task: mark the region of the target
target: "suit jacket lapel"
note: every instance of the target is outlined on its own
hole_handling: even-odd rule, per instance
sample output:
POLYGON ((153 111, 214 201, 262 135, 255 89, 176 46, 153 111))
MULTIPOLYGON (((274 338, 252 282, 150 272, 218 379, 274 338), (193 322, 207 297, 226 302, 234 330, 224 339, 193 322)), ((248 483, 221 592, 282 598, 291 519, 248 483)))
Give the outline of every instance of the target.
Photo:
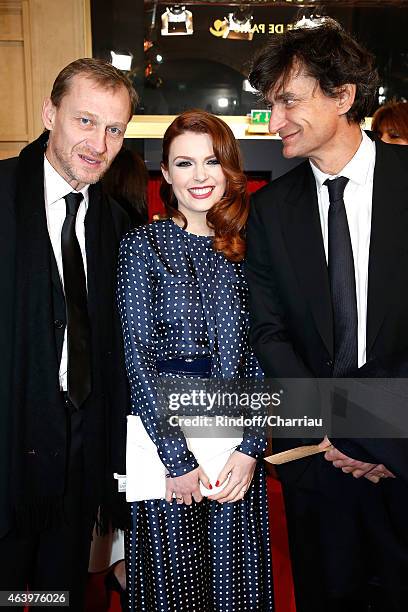
POLYGON ((18 213, 22 222, 26 225, 28 231, 32 237, 34 242, 45 240, 50 254, 50 266, 51 280, 60 298, 65 299, 57 265, 48 232, 44 236, 44 230, 47 226, 44 196, 44 165, 43 156, 45 148, 47 134, 43 133, 39 139, 32 144, 29 153, 25 155, 29 169, 25 173, 25 177, 24 186, 19 187, 24 195, 21 199, 21 207, 18 213))
POLYGON ((408 180, 407 173, 393 147, 376 141, 376 160, 374 172, 372 213, 368 279, 367 330, 367 357, 373 346, 388 308, 389 300, 395 298, 395 292, 390 290, 394 278, 398 273, 398 259, 401 249, 406 249, 408 225, 407 221, 408 205, 407 197, 408 189, 408 180))
POLYGON ((310 307, 319 333, 331 356, 333 355, 333 333, 332 308, 327 265, 324 249, 319 213, 315 180, 308 161, 298 168, 303 173, 296 182, 282 207, 283 229, 287 247, 299 281, 310 307))
POLYGON ((114 253, 115 248, 111 240, 111 233, 107 228, 109 221, 109 214, 106 222, 106 203, 102 197, 100 185, 90 185, 88 193, 89 198, 88 209, 85 218, 85 237, 87 268, 88 309, 91 319, 96 317, 98 311, 103 303, 102 289, 106 289, 109 295, 114 295, 114 285, 111 277, 108 273, 109 268, 106 265, 109 260, 109 254, 114 253), (104 217, 105 223, 102 222, 104 217))

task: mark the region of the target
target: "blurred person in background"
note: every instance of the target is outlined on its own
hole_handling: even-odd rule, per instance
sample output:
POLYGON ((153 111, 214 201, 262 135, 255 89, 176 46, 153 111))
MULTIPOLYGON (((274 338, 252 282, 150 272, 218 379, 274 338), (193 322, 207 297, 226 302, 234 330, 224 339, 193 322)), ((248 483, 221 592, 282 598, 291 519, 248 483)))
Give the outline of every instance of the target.
MULTIPOLYGON (((102 179, 102 186, 105 193, 119 203, 129 216, 131 227, 137 227, 148 222, 147 191, 149 176, 145 163, 139 154, 123 146, 102 179)), ((110 591, 114 590, 120 594, 122 609, 126 609, 127 596, 126 591, 126 574, 124 558, 124 540, 122 531, 116 531, 101 535, 95 530, 93 536, 90 556, 89 573, 98 573, 109 569, 104 580, 108 597, 107 601, 109 606, 110 598, 110 591)))
POLYGON ((381 140, 389 144, 408 145, 408 102, 391 102, 379 108, 374 114, 371 127, 372 131, 376 133, 381 140))
POLYGON ((149 177, 147 169, 144 161, 138 153, 128 149, 123 146, 102 179, 103 190, 122 206, 129 216, 132 228, 147 223, 148 219, 147 196, 147 189, 149 177))

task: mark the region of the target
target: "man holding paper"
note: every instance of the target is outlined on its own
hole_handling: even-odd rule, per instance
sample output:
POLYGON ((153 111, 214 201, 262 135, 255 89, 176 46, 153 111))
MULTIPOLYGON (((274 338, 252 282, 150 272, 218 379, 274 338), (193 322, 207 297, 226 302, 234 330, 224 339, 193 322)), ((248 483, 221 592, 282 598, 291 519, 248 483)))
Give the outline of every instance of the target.
MULTIPOLYGON (((408 156, 404 149, 371 141, 359 125, 370 112, 376 93, 377 76, 372 57, 332 19, 315 22, 315 27, 294 29, 276 38, 256 57, 249 80, 271 106, 270 132, 280 134, 285 158, 302 157, 308 160, 255 194, 248 229, 247 271, 252 303, 252 344, 266 376, 282 378, 324 378, 404 376, 404 353, 408 345, 408 251, 407 178, 408 156)), ((282 466, 279 471, 284 491, 298 612, 399 611, 405 610, 407 599, 408 543, 405 517, 408 503, 406 440, 355 440, 334 440, 334 447, 325 453, 282 466)), ((274 450, 284 450, 297 445, 294 440, 276 440, 274 450)), ((325 439, 320 448, 331 443, 325 439)))

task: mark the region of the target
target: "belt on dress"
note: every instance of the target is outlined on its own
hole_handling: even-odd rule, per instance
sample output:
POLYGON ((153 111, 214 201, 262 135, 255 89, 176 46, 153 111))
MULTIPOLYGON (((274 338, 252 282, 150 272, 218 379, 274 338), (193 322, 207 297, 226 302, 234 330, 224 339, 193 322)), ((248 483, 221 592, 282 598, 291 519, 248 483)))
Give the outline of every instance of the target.
POLYGON ((209 377, 211 373, 211 367, 212 361, 211 357, 199 357, 195 358, 182 357, 166 360, 157 360, 156 365, 159 374, 165 373, 199 375, 205 377, 209 377))

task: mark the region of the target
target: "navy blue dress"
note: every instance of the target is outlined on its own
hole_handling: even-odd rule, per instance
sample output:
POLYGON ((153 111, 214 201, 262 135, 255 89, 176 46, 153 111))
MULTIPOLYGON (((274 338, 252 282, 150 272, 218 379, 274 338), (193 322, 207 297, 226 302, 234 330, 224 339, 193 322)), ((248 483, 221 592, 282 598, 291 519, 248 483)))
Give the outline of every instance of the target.
MULTIPOLYGON (((260 371, 248 343, 247 289, 241 264, 229 262, 223 255, 213 250, 211 237, 194 235, 180 228, 170 219, 135 229, 124 238, 121 244, 119 265, 118 300, 123 329, 127 370, 131 388, 132 413, 140 417, 170 475, 176 478, 199 466, 182 436, 170 445, 161 437, 156 408, 156 392, 158 381, 156 361, 182 357, 212 356, 212 377, 227 378, 260 376, 260 371)), ((272 578, 264 465, 261 459, 257 465, 252 483, 243 500, 224 504, 206 499, 190 506, 157 500, 132 503, 132 530, 127 536, 127 554, 129 597, 129 609, 138 612, 269 612, 273 611, 272 578)), ((264 439, 247 432, 238 450, 255 458, 261 458, 266 445, 264 439)))

